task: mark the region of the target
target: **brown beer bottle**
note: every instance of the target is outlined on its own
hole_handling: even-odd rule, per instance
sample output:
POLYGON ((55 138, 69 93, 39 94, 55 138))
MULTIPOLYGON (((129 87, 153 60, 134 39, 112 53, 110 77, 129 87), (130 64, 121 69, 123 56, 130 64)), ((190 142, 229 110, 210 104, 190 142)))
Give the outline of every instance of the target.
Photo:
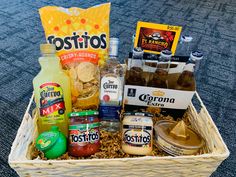
POLYGON ((162 88, 168 88, 168 82, 167 78, 170 66, 171 56, 172 56, 172 52, 168 50, 163 50, 160 55, 159 60, 157 64, 156 71, 154 73, 150 73, 149 77, 149 81, 147 85, 151 87, 162 88))
POLYGON ((185 66, 182 73, 181 74, 178 79, 177 82, 175 89, 179 90, 194 91, 195 91, 196 87, 195 82, 195 77, 196 71, 197 71, 199 67, 199 63, 203 56, 202 52, 196 51, 192 52, 191 51, 190 57, 188 62, 185 66))
POLYGON ((126 85, 133 85, 144 86, 146 85, 146 81, 144 76, 143 67, 144 64, 143 59, 143 55, 144 53, 142 49, 143 48, 137 47, 133 49, 132 59, 131 60, 129 64, 128 62, 128 69, 126 75, 126 85))

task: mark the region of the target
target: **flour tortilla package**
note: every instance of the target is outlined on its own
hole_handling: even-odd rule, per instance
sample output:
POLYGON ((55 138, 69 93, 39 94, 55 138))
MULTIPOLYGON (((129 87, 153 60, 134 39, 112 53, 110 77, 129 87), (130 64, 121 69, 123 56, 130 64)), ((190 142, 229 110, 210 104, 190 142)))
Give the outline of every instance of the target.
POLYGON ((110 3, 103 4, 85 9, 74 7, 68 9, 54 6, 47 6, 39 9, 40 16, 45 33, 47 42, 56 45, 57 54, 61 61, 63 68, 70 77, 72 97, 72 103, 74 110, 87 109, 97 109, 99 104, 99 73, 98 64, 104 63, 108 55, 109 33, 109 25, 110 3))

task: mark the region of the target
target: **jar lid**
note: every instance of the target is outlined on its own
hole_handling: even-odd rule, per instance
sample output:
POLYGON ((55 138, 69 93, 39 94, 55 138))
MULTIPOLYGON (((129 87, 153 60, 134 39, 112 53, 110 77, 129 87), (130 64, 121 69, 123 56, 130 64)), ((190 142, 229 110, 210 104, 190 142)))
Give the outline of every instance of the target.
POLYGON ((140 116, 153 117, 153 114, 146 112, 126 112, 125 111, 124 116, 132 116, 132 115, 136 116, 140 116))
POLYGON ((59 132, 60 134, 58 127, 56 126, 52 126, 50 131, 47 131, 40 134, 36 140, 36 148, 41 151, 44 151, 50 148, 55 144, 59 137, 59 132))
POLYGON ((99 112, 94 110, 88 110, 90 111, 85 111, 75 112, 69 113, 69 117, 71 118, 72 117, 82 116, 97 115, 99 114, 99 112))

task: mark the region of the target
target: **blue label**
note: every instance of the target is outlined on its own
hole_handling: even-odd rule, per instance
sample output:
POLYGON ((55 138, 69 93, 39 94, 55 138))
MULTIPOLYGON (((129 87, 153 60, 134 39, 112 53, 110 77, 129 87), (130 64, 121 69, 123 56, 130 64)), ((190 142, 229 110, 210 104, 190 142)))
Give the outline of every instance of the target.
POLYGON ((121 106, 100 106, 99 109, 99 115, 102 121, 116 121, 118 120, 119 122, 120 118, 121 106))

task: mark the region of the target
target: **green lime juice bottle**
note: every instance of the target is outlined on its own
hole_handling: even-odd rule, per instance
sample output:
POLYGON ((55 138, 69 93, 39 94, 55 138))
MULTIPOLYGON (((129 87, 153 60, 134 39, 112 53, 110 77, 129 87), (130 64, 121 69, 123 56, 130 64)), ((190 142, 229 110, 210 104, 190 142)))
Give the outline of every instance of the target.
POLYGON ((37 110, 38 112, 38 117, 37 124, 39 133, 50 130, 52 125, 58 126, 62 132, 66 137, 68 134, 68 113, 70 113, 72 108, 70 87, 70 83, 69 78, 66 74, 62 69, 59 58, 56 56, 56 52, 55 45, 49 44, 41 44, 40 47, 42 57, 39 58, 39 62, 41 66, 41 70, 38 74, 33 80, 34 91, 37 110))

